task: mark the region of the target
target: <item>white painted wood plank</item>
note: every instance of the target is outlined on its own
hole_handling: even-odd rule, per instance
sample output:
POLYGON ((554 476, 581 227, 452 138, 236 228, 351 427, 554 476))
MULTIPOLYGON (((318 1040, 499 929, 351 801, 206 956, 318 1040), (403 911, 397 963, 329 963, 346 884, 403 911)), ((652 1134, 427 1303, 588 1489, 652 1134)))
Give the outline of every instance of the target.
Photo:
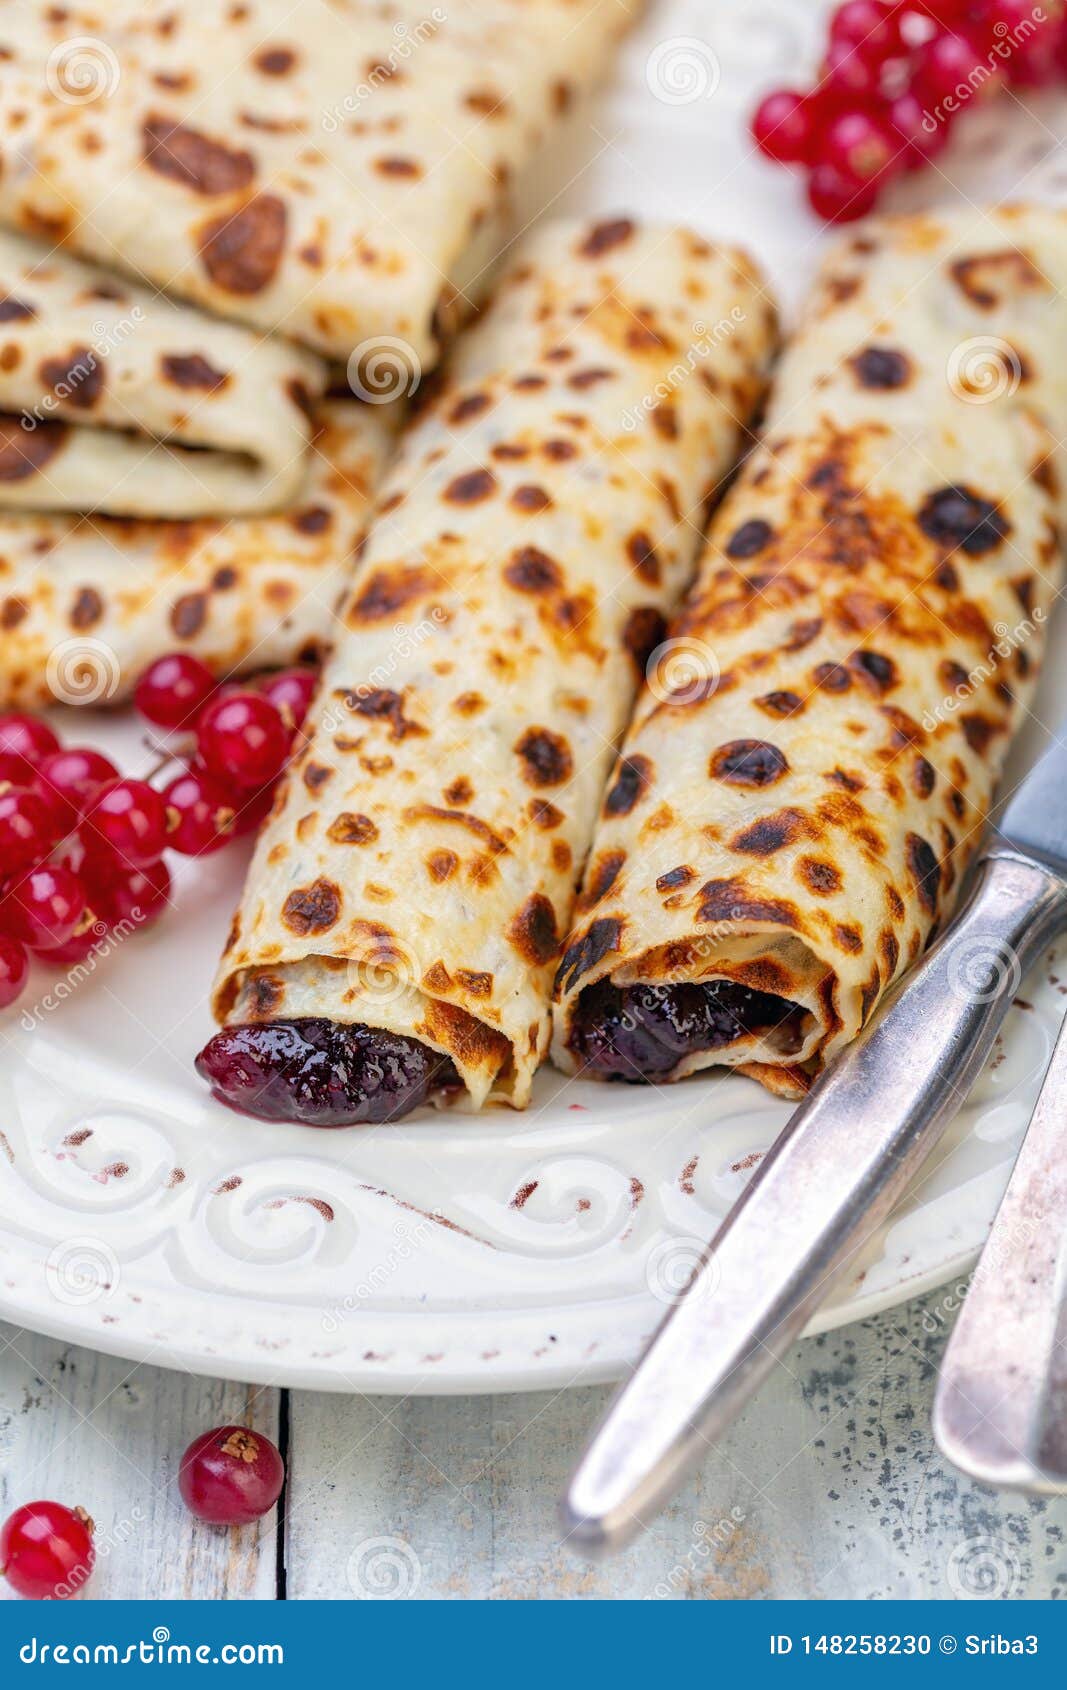
POLYGON ((561 1542, 554 1505, 573 1458, 607 1398, 603 1389, 492 1398, 397 1400, 293 1393, 287 1543, 289 1596, 346 1598, 402 1592, 432 1597, 857 1598, 967 1596, 992 1585, 1001 1597, 1067 1595, 1067 1504, 999 1496, 954 1474, 936 1451, 928 1427, 937 1364, 957 1302, 939 1293, 885 1315, 796 1347, 768 1387, 644 1541, 605 1566, 573 1559, 561 1542))
MULTIPOLYGON (((0 1518, 21 1503, 47 1497, 87 1508, 96 1526, 97 1562, 87 1594, 99 1598, 274 1598, 276 1591, 276 1511, 257 1526, 228 1530, 201 1525, 188 1514, 177 1493, 176 1474, 181 1455, 194 1436, 216 1424, 241 1423, 278 1438, 279 1393, 260 1387, 229 1384, 111 1358, 0 1324, 0 1518)), ((0 1579, 0 1597, 10 1592, 0 1579)))

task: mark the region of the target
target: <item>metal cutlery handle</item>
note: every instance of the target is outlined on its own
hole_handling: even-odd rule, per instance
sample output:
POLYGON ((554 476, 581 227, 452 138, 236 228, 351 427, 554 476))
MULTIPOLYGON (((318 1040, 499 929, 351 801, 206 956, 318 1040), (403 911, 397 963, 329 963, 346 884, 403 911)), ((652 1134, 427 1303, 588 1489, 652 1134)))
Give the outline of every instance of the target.
POLYGON ((1067 1023, 1061 1031, 1013 1173, 943 1359, 933 1421, 937 1444, 953 1464, 985 1483, 1057 1494, 1067 1491, 1067 1157, 1064 1152, 1067 1111, 1067 1023))
POLYGON ((965 1097, 989 1052, 1022 972, 1067 921, 1067 883, 1034 862, 1010 852, 996 852, 984 859, 968 907, 898 992, 800 1105, 710 1245, 684 1297, 663 1324, 638 1368, 608 1410, 569 1486, 562 1509, 572 1544, 592 1554, 620 1548, 659 1508, 712 1440, 724 1430, 801 1331, 837 1275, 883 1220, 965 1097))

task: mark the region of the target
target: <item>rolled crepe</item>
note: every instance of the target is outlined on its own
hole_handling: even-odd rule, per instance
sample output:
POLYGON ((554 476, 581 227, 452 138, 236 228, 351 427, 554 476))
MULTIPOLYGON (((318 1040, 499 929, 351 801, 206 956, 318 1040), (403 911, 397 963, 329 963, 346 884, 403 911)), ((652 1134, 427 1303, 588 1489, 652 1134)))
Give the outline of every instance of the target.
POLYGON ((0 509, 99 510, 115 515, 181 518, 276 509, 294 501, 306 473, 311 404, 325 387, 326 367, 320 359, 290 343, 209 319, 158 294, 8 232, 0 232, 0 509))
POLYGON ((127 698, 145 665, 176 648, 196 653, 221 675, 256 669, 322 653, 332 638, 335 612, 368 518, 370 501, 391 447, 397 408, 370 406, 351 400, 320 403, 305 490, 298 505, 284 515, 189 522, 154 522, 22 513, 0 514, 0 706, 34 708, 54 702, 99 705, 127 698))
POLYGON ((1038 674, 1046 610, 1060 580, 1061 473, 1057 445, 1067 432, 1067 217, 1052 211, 1017 209, 874 222, 832 251, 775 383, 763 445, 752 454, 713 523, 694 587, 642 696, 609 786, 558 982, 553 1057, 565 1070, 629 1080, 673 1079, 718 1063, 752 1073, 772 1089, 794 1097, 857 1030, 951 912, 965 867, 979 842, 1001 765, 1038 674))
POLYGON ((573 97, 599 78, 640 0, 455 0, 436 8, 415 0, 258 0, 224 7, 186 0, 115 0, 80 13, 39 0, 17 0, 0 17, 0 220, 164 286, 220 315, 284 332, 333 357, 368 359, 367 383, 381 380, 380 340, 399 363, 393 378, 402 386, 429 366, 503 237, 511 183, 573 97))
POLYGON ((321 687, 317 725, 262 834, 213 994, 217 1017, 228 1025, 201 1057, 201 1069, 226 1100, 256 1113, 328 1124, 401 1115, 437 1086, 460 1088, 476 1107, 491 1097, 522 1107, 547 1044, 552 973, 604 779, 663 613, 683 591, 699 542, 704 499, 730 466, 758 394, 774 337, 774 314, 747 259, 678 230, 640 229, 622 218, 591 227, 544 225, 524 245, 485 318, 460 344, 444 383, 400 445, 321 687))

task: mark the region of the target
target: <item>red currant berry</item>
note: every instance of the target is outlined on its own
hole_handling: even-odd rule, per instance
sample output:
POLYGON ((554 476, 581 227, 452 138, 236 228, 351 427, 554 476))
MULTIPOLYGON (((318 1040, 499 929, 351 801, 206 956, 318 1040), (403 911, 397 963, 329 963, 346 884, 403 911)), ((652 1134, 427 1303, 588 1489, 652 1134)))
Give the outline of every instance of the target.
POLYGON ((278 712, 268 701, 254 693, 240 692, 209 704, 200 717, 197 730, 199 754, 207 770, 218 777, 244 787, 259 787, 276 778, 287 760, 289 738, 278 712))
POLYGON ((863 57, 877 65, 899 48, 901 39, 899 24, 900 7, 885 0, 845 0, 832 15, 829 30, 829 40, 850 45, 863 57))
POLYGON ((151 925, 171 902, 172 882, 166 863, 162 859, 141 869, 121 871, 95 895, 96 906, 109 929, 114 929, 126 922, 139 927, 151 925))
POLYGON ((98 839, 117 857, 130 867, 138 867, 157 860, 168 843, 168 819, 166 805, 161 794, 143 780, 121 779, 108 784, 98 794, 84 824, 91 842, 98 839))
POLYGON ((1043 45, 1030 51, 1021 52, 1009 61, 1006 79, 1011 86, 1021 88, 1048 88, 1062 80, 1062 68, 1055 45, 1046 49, 1043 45))
POLYGON ((318 672, 309 668, 295 668, 281 671, 269 677, 260 688, 260 695, 277 710, 291 737, 303 723, 318 682, 318 672))
POLYGON ((66 944, 83 927, 87 902, 84 886, 79 877, 62 865, 46 865, 28 871, 8 886, 3 899, 3 921, 5 929, 34 951, 49 951, 52 947, 66 944))
POLYGON ((16 940, 0 933, 0 1009, 6 1008, 18 998, 26 982, 29 966, 27 953, 23 945, 16 940))
POLYGON ((137 709, 152 723, 169 730, 191 726, 199 712, 215 690, 216 682, 211 670, 201 660, 189 653, 175 652, 159 658, 144 671, 136 685, 134 699, 137 709))
POLYGON ((120 875, 124 866, 99 837, 83 824, 66 835, 51 855, 49 863, 69 869, 81 879, 94 907, 96 903, 95 894, 98 887, 105 886, 120 875))
POLYGON ((880 68, 848 43, 831 41, 819 69, 818 91, 825 97, 851 101, 873 97, 878 91, 880 80, 880 68))
POLYGON ((54 752, 43 758, 38 767, 35 788, 48 798, 67 827, 72 826, 85 811, 102 786, 118 777, 118 771, 108 758, 90 747, 72 747, 54 752))
POLYGON ((1043 87, 1057 81, 1061 74, 1058 50, 1061 38, 1066 32, 1063 17, 1054 17, 1031 4, 1031 0, 998 0, 990 10, 991 32, 991 56, 998 62, 1005 81, 1013 87, 1043 87))
POLYGON ((841 113, 828 124, 818 143, 818 163, 833 165, 843 177, 852 179, 857 186, 876 181, 886 173, 900 148, 893 137, 876 117, 861 111, 847 111, 841 113))
POLYGON ((912 170, 920 168, 944 149, 949 139, 949 125, 926 111, 914 93, 909 90, 897 96, 887 107, 886 116, 887 127, 897 138, 904 150, 903 161, 905 169, 912 170))
POLYGON ((987 4, 978 4, 966 27, 967 33, 1000 69, 1009 83, 1015 84, 1021 68, 1026 81, 1026 62, 1032 59, 1040 63, 1046 59, 1054 63, 1057 39, 1063 28, 1062 9, 1035 7, 1032 0, 987 0, 987 4))
POLYGON ((52 964, 60 963, 69 964, 83 961, 106 939, 108 931, 108 922, 101 916, 96 914, 95 918, 63 944, 49 948, 47 954, 47 963, 52 964))
POLYGON ((18 874, 30 865, 42 862, 48 855, 58 835, 57 818, 51 805, 37 792, 27 787, 12 787, 0 792, 0 876, 7 878, 18 874))
POLYGON ((179 1474, 179 1491, 187 1507, 197 1518, 210 1523, 223 1525, 248 1524, 266 1514, 278 1499, 284 1480, 284 1465, 276 1446, 260 1434, 238 1426, 226 1426, 202 1434, 192 1442, 182 1457, 179 1474))
POLYGON ((9 713, 0 716, 0 752, 11 753, 24 759, 34 766, 46 755, 59 749, 59 740, 49 727, 37 717, 22 713, 9 713))
MULTIPOLYGON (((979 60, 979 51, 965 35, 942 29, 917 50, 914 88, 917 95, 930 107, 942 106, 949 102, 947 109, 950 116, 956 115, 955 107, 971 99, 971 80, 979 60)), ((992 79, 983 83, 977 91, 981 93, 991 91, 994 84, 992 79)))
POLYGON ((783 88, 769 93, 756 108, 751 121, 751 132, 760 151, 768 158, 783 164, 798 164, 808 162, 812 141, 811 112, 804 96, 795 90, 783 88))
POLYGON ((32 786, 36 770, 35 765, 24 757, 13 752, 0 750, 0 784, 10 784, 20 786, 32 786))
POLYGON ((241 795, 234 819, 233 830, 234 836, 244 836, 256 830, 272 808, 276 788, 272 785, 263 788, 254 793, 241 795))
POLYGON ((933 33, 928 26, 932 23, 944 27, 955 27, 961 20, 970 19, 975 10, 977 0, 917 0, 915 5, 906 5, 904 22, 906 22, 909 14, 921 20, 927 27, 927 34, 933 33))
POLYGON ((83 1509, 70 1509, 56 1502, 43 1500, 23 1505, 10 1515, 0 1530, 0 1572, 21 1596, 33 1599, 64 1599, 73 1596, 87 1581, 92 1571, 95 1557, 92 1539, 93 1523, 83 1509))
POLYGON ((812 171, 808 186, 808 197, 812 210, 819 216, 830 222, 846 222, 866 215, 873 209, 876 199, 876 189, 873 183, 858 184, 852 176, 846 176, 833 164, 821 163, 812 171))
POLYGON ((203 770, 193 768, 175 778, 163 791, 162 797, 167 809, 168 845, 182 854, 192 856, 206 855, 220 848, 235 836, 235 808, 222 786, 203 770))

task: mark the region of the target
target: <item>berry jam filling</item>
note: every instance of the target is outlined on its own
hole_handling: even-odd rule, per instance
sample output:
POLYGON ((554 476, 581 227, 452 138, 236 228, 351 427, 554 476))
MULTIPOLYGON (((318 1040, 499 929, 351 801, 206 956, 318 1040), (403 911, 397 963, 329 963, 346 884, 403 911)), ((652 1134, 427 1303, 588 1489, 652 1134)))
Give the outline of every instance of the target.
POLYGON ((621 989, 605 979, 582 991, 568 1046, 583 1066, 604 1077, 636 1083, 670 1073, 687 1054, 721 1049, 747 1034, 775 1034, 774 1044, 782 1054, 791 1055, 801 1047, 806 1010, 791 1001, 725 981, 663 985, 641 984, 621 989))
POLYGON ((432 1093, 461 1085, 451 1060, 413 1039, 357 1024, 340 1024, 318 1017, 226 1027, 211 1039, 196 1060, 197 1072, 210 1083, 215 1096, 232 1108, 263 1119, 293 1121, 325 1127, 394 1121, 425 1102, 432 1093))

